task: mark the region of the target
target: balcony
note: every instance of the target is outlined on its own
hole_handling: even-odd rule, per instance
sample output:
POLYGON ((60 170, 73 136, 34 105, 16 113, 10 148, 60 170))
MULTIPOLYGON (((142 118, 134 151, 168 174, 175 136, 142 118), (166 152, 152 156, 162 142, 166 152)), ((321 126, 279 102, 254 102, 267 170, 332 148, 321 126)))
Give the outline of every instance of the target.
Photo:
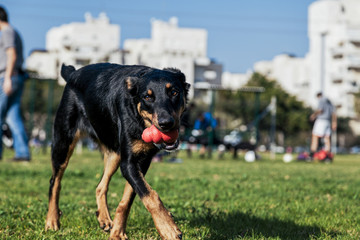
POLYGON ((359 55, 360 57, 360 47, 356 46, 358 45, 351 42, 347 42, 345 45, 337 47, 335 47, 330 50, 331 52, 332 57, 335 59, 341 59, 347 56, 352 55, 359 55))
POLYGON ((346 57, 346 64, 349 70, 351 70, 360 71, 360 54, 351 54, 346 57))
POLYGON ((360 29, 358 28, 350 28, 352 29, 347 29, 346 33, 347 37, 348 40, 352 42, 359 42, 360 44, 360 29))

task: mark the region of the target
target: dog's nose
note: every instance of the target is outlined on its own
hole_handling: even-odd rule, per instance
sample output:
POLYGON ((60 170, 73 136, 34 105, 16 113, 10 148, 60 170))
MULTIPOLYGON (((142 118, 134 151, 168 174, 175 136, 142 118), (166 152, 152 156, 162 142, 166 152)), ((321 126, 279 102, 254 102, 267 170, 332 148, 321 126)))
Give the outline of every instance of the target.
POLYGON ((158 121, 159 127, 164 130, 168 130, 172 129, 175 123, 175 121, 173 117, 170 116, 165 118, 163 117, 164 118, 159 118, 158 121))

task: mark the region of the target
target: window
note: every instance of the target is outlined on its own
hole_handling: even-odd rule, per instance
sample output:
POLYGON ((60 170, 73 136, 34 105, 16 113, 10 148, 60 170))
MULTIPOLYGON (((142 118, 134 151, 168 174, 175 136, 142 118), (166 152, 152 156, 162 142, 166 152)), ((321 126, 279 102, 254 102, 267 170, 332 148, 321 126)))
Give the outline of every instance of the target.
POLYGON ((76 65, 80 65, 84 66, 90 64, 90 60, 88 59, 76 59, 75 61, 76 65))
POLYGON ((343 58, 343 54, 339 53, 335 53, 337 54, 334 54, 333 58, 336 59, 342 59, 343 58))
POLYGON ((351 41, 351 42, 355 47, 360 48, 360 41, 351 41))
POLYGON ((340 84, 344 81, 341 79, 334 79, 333 82, 335 84, 340 84))

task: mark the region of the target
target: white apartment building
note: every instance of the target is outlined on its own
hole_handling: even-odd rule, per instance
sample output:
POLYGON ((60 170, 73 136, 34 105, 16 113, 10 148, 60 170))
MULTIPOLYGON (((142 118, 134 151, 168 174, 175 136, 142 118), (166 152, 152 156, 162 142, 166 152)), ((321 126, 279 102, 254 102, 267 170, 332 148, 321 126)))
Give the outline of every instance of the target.
POLYGON ((221 86, 225 89, 239 89, 247 84, 248 81, 252 74, 252 72, 245 73, 239 73, 223 72, 222 75, 221 86))
MULTIPOLYGON (((61 79, 59 76, 59 69, 62 63, 73 65, 78 68, 88 64, 100 62, 108 62, 131 65, 139 64, 159 68, 173 67, 181 70, 186 76, 188 82, 194 86, 199 82, 214 85, 221 85, 222 65, 216 63, 207 57, 207 31, 203 29, 187 28, 180 28, 178 25, 178 19, 173 16, 168 22, 154 19, 151 20, 151 39, 133 39, 125 40, 123 50, 120 50, 120 27, 114 24, 110 24, 109 18, 102 12, 98 18, 94 18, 89 14, 85 15, 85 22, 77 23, 75 22, 50 29, 46 37, 46 50, 33 51, 26 61, 27 69, 37 72, 40 78, 61 79)), ((191 99, 195 95, 192 87, 189 93, 191 99)))
POLYGON ((59 74, 60 67, 62 63, 73 65, 77 68, 93 63, 102 62, 114 62, 121 63, 120 40, 120 26, 115 24, 111 24, 109 19, 105 13, 100 13, 99 18, 93 18, 89 13, 85 13, 85 22, 76 22, 52 28, 47 32, 46 39, 46 50, 37 50, 33 51, 26 61, 27 69, 36 71, 41 78, 60 79, 59 74))
POLYGON ((310 83, 310 70, 305 58, 299 58, 286 54, 276 56, 272 61, 261 61, 254 64, 254 71, 262 74, 272 79, 276 79, 284 90, 293 95, 297 96, 298 100, 309 103, 309 98, 313 97, 309 91, 310 83))
POLYGON ((254 70, 277 80, 286 91, 297 96, 299 100, 303 100, 306 104, 315 108, 317 105, 316 93, 322 91, 337 107, 337 113, 339 116, 355 118, 356 114, 354 110, 354 93, 359 91, 360 83, 360 0, 320 0, 313 3, 309 6, 308 25, 309 51, 305 58, 298 58, 287 55, 281 55, 277 56, 271 61, 264 61, 255 63, 254 70))
POLYGON ((310 42, 310 48, 307 58, 308 64, 311 66, 312 84, 310 91, 313 96, 315 91, 322 90, 338 107, 338 114, 342 116, 355 117, 353 93, 358 92, 360 84, 360 19, 359 15, 360 11, 360 1, 356 0, 323 0, 312 3, 309 8, 309 23, 308 34, 310 42))

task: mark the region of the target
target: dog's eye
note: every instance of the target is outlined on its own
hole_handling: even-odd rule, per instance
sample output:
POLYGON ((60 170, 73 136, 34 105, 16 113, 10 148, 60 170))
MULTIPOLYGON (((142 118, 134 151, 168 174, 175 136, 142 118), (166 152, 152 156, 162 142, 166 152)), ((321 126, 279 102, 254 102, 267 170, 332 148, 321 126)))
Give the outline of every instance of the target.
POLYGON ((152 97, 154 96, 146 95, 144 98, 145 101, 153 101, 154 98, 152 97))
POLYGON ((174 90, 171 91, 171 96, 176 96, 180 93, 178 91, 174 90))

